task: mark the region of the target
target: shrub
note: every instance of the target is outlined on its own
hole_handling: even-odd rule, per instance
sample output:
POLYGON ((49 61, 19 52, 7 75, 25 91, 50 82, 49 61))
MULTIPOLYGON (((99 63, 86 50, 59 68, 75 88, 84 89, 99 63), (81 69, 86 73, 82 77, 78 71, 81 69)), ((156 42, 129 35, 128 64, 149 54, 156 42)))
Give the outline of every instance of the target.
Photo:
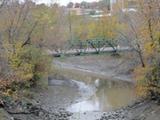
POLYGON ((11 70, 11 73, 15 75, 17 79, 14 81, 13 82, 22 86, 26 87, 30 87, 34 85, 37 85, 38 81, 48 75, 49 72, 51 67, 51 60, 41 49, 36 47, 37 46, 29 45, 22 47, 22 43, 20 42, 16 42, 18 43, 14 44, 14 49, 11 49, 10 51, 11 46, 10 48, 11 45, 9 44, 4 48, 8 48, 6 51, 8 62, 9 65, 11 70))
POLYGON ((142 96, 146 96, 144 97, 148 96, 152 97, 156 95, 157 99, 159 95, 160 97, 160 63, 156 62, 154 63, 153 63, 149 65, 148 64, 145 68, 139 67, 137 67, 137 69, 135 71, 137 78, 136 76, 137 82, 137 91, 138 95, 142 96))

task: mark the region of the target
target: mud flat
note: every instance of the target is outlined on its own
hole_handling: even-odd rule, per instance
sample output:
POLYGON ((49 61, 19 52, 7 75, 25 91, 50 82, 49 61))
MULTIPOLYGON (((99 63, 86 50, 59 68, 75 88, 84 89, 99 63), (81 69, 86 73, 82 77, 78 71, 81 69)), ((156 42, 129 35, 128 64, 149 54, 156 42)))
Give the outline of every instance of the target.
POLYGON ((94 56, 72 57, 60 58, 54 59, 53 63, 58 73, 49 78, 49 85, 48 94, 43 97, 47 99, 45 99, 43 104, 47 108, 51 110, 57 106, 55 110, 62 108, 74 114, 68 119, 75 120, 91 120, 110 118, 114 119, 115 118, 127 118, 123 115, 127 112, 121 107, 126 107, 127 105, 132 103, 135 99, 134 86, 134 82, 132 78, 132 74, 128 73, 131 68, 132 67, 128 68, 128 61, 126 64, 126 59, 117 57, 105 56, 94 56), (50 107, 53 106, 53 108, 50 107), (49 107, 46 106, 51 106, 49 107))
POLYGON ((8 116, 11 120, 159 120, 160 116, 160 106, 154 101, 146 100, 135 102, 137 99, 135 93, 135 83, 133 79, 132 70, 134 66, 134 63, 130 62, 130 57, 127 56, 123 57, 116 57, 108 56, 101 55, 103 56, 86 56, 76 57, 58 58, 54 59, 53 63, 55 67, 56 72, 49 77, 48 85, 48 89, 36 91, 35 98, 34 96, 33 101, 36 101, 36 104, 32 103, 33 107, 31 107, 33 110, 31 114, 25 114, 7 115, 7 112, 2 111, 7 117, 3 120, 7 120, 8 116))

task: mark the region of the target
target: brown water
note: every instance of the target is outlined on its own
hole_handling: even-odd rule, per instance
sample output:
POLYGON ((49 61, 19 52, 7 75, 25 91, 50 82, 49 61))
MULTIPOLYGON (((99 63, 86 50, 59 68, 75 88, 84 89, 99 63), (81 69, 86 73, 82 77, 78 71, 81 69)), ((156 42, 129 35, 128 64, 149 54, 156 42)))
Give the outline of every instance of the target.
MULTIPOLYGON (((111 76, 113 75, 111 74, 107 72, 107 73, 103 70, 99 70, 99 72, 96 71, 97 67, 92 66, 93 64, 90 65, 96 69, 94 70, 88 68, 90 67, 83 67, 79 64, 81 63, 71 64, 65 63, 57 61, 58 62, 54 62, 55 70, 58 73, 55 75, 53 75, 49 81, 50 89, 51 87, 50 91, 53 95, 54 101, 58 98, 56 102, 54 103, 62 105, 66 102, 65 100, 69 101, 67 105, 66 106, 64 105, 67 110, 71 112, 88 112, 99 111, 104 112, 113 110, 118 109, 122 107, 124 107, 131 103, 135 100, 135 96, 134 83, 131 83, 131 81, 127 81, 122 78, 121 79, 116 79, 113 77, 108 78, 109 74, 111 76), (58 93, 55 96, 54 93, 58 93)), ((104 67, 108 69, 111 67, 104 67)), ((101 65, 100 68, 98 69, 101 69, 101 65)), ((102 64, 97 64, 100 65, 102 64)))
MULTIPOLYGON (((85 98, 85 97, 77 103, 73 104, 72 105, 68 107, 68 110, 72 112, 78 112, 95 111, 108 111, 113 110, 126 106, 131 103, 134 99, 135 97, 134 93, 134 89, 133 86, 129 85, 130 84, 111 82, 112 81, 107 82, 107 80, 99 80, 100 84, 102 84, 97 87, 93 87, 95 86, 93 85, 98 86, 94 84, 90 85, 87 86, 91 88, 87 90, 86 91, 86 92, 90 92, 90 95, 85 98), (93 93, 90 91, 89 90, 95 91, 93 93)), ((87 89, 87 87, 85 88, 87 89)))
POLYGON ((135 92, 133 83, 122 81, 117 80, 105 79, 102 77, 89 74, 87 74, 83 72, 72 71, 68 71, 63 69, 61 72, 67 79, 61 80, 50 80, 50 85, 58 86, 59 89, 61 89, 61 93, 60 91, 59 94, 64 93, 65 90, 65 95, 63 96, 70 96, 70 99, 73 93, 71 92, 73 87, 74 95, 78 94, 77 95, 76 100, 73 101, 71 105, 67 106, 67 110, 71 112, 77 112, 100 111, 104 112, 113 110, 118 109, 122 107, 124 107, 131 103, 135 100, 135 92), (67 92, 65 88, 70 88, 70 91, 67 92), (75 90, 76 87, 76 92, 75 90))

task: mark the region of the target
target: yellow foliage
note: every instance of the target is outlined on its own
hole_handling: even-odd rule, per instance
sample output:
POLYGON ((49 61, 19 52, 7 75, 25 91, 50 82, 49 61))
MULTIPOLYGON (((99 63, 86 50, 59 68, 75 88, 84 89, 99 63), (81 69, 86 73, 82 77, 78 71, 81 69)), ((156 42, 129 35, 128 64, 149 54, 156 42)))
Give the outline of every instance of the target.
POLYGON ((18 40, 14 45, 14 47, 13 48, 13 44, 7 44, 5 43, 4 45, 6 56, 8 60, 9 65, 12 70, 12 71, 17 77, 20 81, 28 81, 32 79, 39 79, 42 77, 40 76, 45 76, 48 72, 50 68, 50 59, 45 57, 40 49, 37 48, 33 46, 28 46, 22 47, 22 42, 18 42, 18 40))
POLYGON ((111 40, 116 38, 118 34, 118 32, 117 31, 122 29, 125 28, 124 24, 120 23, 119 23, 118 19, 114 16, 110 17, 112 16, 105 16, 101 18, 98 19, 100 20, 89 20, 88 22, 80 21, 81 22, 75 25, 77 26, 75 26, 73 31, 74 31, 75 38, 77 38, 81 40, 85 40, 90 39, 102 37, 101 38, 111 39, 111 40))
POLYGON ((159 80, 159 68, 160 70, 159 66, 156 65, 156 62, 154 65, 154 63, 150 65, 149 64, 145 65, 147 66, 143 68, 139 66, 136 68, 134 74, 135 72, 135 77, 137 81, 136 90, 136 92, 138 96, 142 96, 144 97, 149 95, 151 90, 153 92, 157 93, 156 92, 160 93, 159 85, 160 87, 159 80))
POLYGON ((144 49, 145 53, 144 51, 146 57, 149 57, 154 54, 155 50, 155 44, 154 44, 151 42, 146 42, 144 45, 144 49))
POLYGON ((151 67, 149 66, 143 67, 140 66, 136 67, 136 68, 134 72, 135 78, 137 80, 136 91, 136 92, 138 96, 146 96, 148 91, 148 89, 146 81, 146 73, 148 73, 151 69, 151 67))

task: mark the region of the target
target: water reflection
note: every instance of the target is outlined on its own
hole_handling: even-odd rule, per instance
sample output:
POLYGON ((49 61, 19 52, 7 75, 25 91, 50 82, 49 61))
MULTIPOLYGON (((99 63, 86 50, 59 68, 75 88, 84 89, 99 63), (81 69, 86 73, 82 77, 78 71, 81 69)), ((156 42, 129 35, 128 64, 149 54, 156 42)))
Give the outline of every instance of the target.
POLYGON ((72 112, 78 112, 95 111, 108 111, 112 110, 117 109, 119 108, 127 105, 133 101, 135 97, 134 93, 134 89, 133 86, 125 83, 119 83, 108 81, 101 80, 100 83, 101 85, 97 88, 97 92, 88 99, 86 100, 81 101, 68 107, 68 110, 72 112))
MULTIPOLYGON (((78 93, 76 94, 80 94, 80 96, 78 100, 76 100, 76 103, 75 103, 68 107, 68 111, 75 112, 97 111, 108 111, 120 108, 121 107, 126 106, 134 100, 135 100, 135 96, 133 83, 127 82, 128 81, 125 82, 121 80, 107 80, 105 76, 99 76, 96 74, 89 73, 77 71, 75 70, 70 70, 61 69, 60 72, 63 76, 64 79, 57 83, 57 81, 50 82, 54 84, 55 83, 60 85, 60 84, 64 85, 62 86, 62 90, 64 86, 74 87, 78 89, 78 93)), ((69 95, 70 95, 69 91, 68 94, 69 95)))

